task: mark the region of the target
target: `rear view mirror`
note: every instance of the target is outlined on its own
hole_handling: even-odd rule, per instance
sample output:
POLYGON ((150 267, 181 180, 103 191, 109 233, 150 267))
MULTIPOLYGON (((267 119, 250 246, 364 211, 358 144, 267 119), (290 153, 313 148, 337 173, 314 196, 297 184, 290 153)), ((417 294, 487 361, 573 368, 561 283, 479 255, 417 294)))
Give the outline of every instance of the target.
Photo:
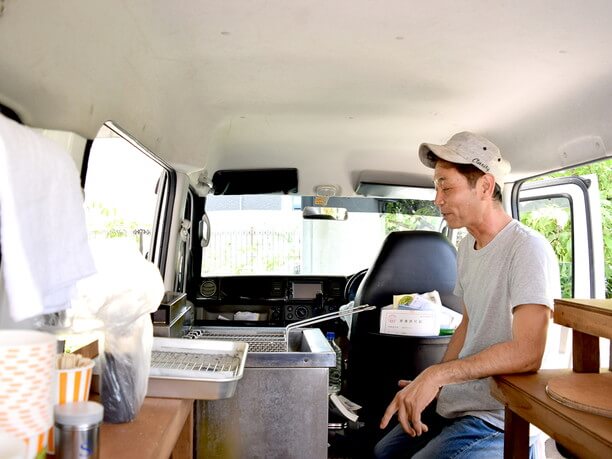
POLYGON ((308 206, 303 208, 303 218, 308 219, 329 220, 342 221, 347 220, 348 216, 348 211, 346 208, 332 207, 320 207, 308 206))

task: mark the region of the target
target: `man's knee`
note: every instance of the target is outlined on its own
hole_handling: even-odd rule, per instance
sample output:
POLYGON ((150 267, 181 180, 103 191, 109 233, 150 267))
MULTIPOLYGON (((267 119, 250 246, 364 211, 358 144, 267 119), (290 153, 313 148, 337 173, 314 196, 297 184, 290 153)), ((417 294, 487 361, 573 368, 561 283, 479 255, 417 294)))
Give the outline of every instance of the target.
POLYGON ((387 454, 387 450, 383 444, 382 445, 382 440, 375 445, 373 452, 373 457, 376 459, 384 459, 388 457, 387 454))

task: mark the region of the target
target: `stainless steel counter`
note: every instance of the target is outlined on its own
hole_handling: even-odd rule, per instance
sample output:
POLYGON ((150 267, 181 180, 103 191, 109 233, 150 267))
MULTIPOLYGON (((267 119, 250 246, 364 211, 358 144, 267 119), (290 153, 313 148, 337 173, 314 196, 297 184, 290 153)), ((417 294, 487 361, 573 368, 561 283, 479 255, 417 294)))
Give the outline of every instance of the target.
MULTIPOLYGON (((255 458, 327 458, 328 393, 328 368, 335 366, 335 354, 320 329, 298 329, 289 331, 288 352, 252 352, 250 343, 243 376, 232 399, 196 402, 196 440, 198 457, 255 458)), ((249 328, 215 327, 213 331, 228 335, 228 339, 237 340, 237 336, 250 335, 251 339, 260 339, 264 333, 285 331, 283 329, 267 328, 255 329, 249 328)), ((201 337, 210 339, 210 334, 201 337)))
POLYGON ((285 336, 285 328, 260 327, 204 327, 194 329, 185 337, 195 339, 204 339, 242 341, 249 343, 249 349, 245 366, 252 368, 264 368, 287 367, 298 368, 321 367, 333 367, 335 363, 335 354, 329 345, 325 337, 318 328, 299 328, 289 330, 285 336))

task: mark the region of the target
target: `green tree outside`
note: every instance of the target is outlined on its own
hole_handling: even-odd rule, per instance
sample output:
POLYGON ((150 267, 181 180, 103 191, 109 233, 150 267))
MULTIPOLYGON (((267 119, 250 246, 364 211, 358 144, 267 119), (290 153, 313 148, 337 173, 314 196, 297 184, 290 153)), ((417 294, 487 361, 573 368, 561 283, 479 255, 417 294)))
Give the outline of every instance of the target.
MULTIPOLYGON (((556 253, 560 263, 560 267, 563 297, 571 297, 571 281, 572 277, 571 266, 572 247, 571 224, 569 217, 569 210, 562 210, 553 204, 544 211, 532 211, 523 213, 519 216, 522 222, 542 233, 551 243, 556 253), (565 218, 561 217, 560 212, 567 212, 565 218)), ((540 180, 561 177, 582 176, 594 174, 598 177, 604 251, 605 276, 606 280, 606 298, 612 298, 612 234, 610 230, 612 226, 612 160, 605 160, 558 172, 536 179, 540 180)))

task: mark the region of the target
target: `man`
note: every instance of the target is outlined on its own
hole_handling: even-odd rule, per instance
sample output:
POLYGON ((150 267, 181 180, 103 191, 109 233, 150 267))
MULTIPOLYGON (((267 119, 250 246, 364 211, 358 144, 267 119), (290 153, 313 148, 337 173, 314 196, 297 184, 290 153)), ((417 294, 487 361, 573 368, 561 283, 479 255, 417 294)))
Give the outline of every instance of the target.
POLYGON ((504 177, 510 170, 510 164, 503 159, 497 146, 484 137, 468 132, 455 134, 445 145, 421 144, 418 156, 426 166, 434 169, 435 203, 450 228, 466 228, 469 234, 459 243, 457 263, 458 273, 455 294, 463 299, 463 319, 453 336, 441 363, 427 368, 412 381, 400 381, 402 388, 396 395, 383 416, 380 427, 385 428, 396 412, 400 423, 375 446, 376 457, 455 458, 481 458, 503 457, 504 406, 490 396, 490 375, 538 371, 545 348, 547 329, 554 298, 559 296, 559 276, 557 260, 551 247, 544 237, 510 217, 502 208, 501 195, 504 177), (437 403, 430 404, 437 396, 437 403))

